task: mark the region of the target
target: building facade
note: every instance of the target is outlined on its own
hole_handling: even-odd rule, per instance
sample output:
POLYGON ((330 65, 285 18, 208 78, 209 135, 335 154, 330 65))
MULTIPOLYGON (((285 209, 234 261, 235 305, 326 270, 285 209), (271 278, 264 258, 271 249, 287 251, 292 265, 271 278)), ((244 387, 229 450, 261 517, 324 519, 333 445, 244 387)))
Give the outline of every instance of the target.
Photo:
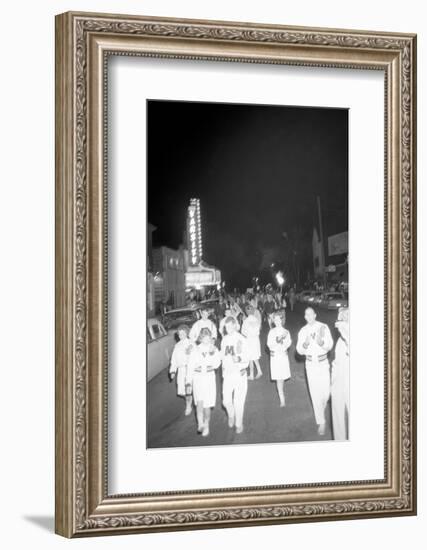
POLYGON ((327 240, 327 255, 316 229, 314 227, 312 241, 313 267, 314 279, 319 282, 325 282, 329 284, 341 283, 348 284, 348 232, 346 231, 329 236, 327 240))
POLYGON ((147 227, 147 240, 146 244, 147 248, 147 284, 146 288, 147 294, 147 314, 149 318, 155 316, 155 289, 154 285, 153 264, 153 253, 152 240, 153 232, 157 229, 154 225, 148 222, 147 227))
POLYGON ((184 306, 186 302, 185 295, 185 270, 183 249, 176 250, 164 246, 153 249, 154 300, 156 313, 160 311, 162 303, 170 309, 184 306))
POLYGON ((340 284, 341 283, 348 284, 348 230, 340 233, 332 235, 328 237, 328 264, 327 268, 328 272, 328 281, 340 284))

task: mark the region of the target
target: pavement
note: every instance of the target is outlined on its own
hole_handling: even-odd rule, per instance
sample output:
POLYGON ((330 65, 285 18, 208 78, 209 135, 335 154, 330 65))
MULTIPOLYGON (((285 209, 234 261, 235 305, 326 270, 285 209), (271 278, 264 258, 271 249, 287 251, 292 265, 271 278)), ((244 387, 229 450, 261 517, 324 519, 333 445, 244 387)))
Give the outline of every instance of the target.
MULTIPOLYGON (((210 432, 209 437, 202 437, 197 431, 195 411, 189 416, 184 416, 185 402, 183 398, 177 396, 175 381, 170 382, 167 368, 149 382, 147 393, 147 448, 153 448, 267 443, 332 440, 330 406, 329 402, 326 410, 327 428, 324 436, 318 435, 306 379, 304 362, 295 352, 298 331, 304 324, 304 305, 296 304, 293 313, 288 308, 286 327, 291 331, 292 345, 289 350, 291 377, 285 384, 286 407, 280 408, 275 382, 270 380, 269 357, 266 350, 266 342, 268 326, 264 323, 261 334, 261 342, 262 356, 260 361, 263 375, 260 379, 249 382, 245 408, 243 433, 237 435, 234 429, 228 428, 226 412, 222 405, 221 392, 222 384, 221 367, 217 371, 217 397, 216 406, 211 411, 210 432)), ((319 309, 317 319, 328 324, 335 342, 337 335, 334 325, 337 316, 336 312, 319 309)))

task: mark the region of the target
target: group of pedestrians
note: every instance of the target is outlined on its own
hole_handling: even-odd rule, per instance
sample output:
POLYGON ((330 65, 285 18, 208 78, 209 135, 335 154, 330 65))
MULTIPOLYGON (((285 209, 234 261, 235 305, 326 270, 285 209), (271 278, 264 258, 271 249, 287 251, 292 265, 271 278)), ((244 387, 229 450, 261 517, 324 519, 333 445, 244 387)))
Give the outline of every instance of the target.
MULTIPOLYGON (((222 377, 222 403, 227 413, 229 428, 240 434, 244 429, 244 412, 249 380, 259 379, 263 374, 260 363, 261 353, 260 335, 263 319, 268 323, 267 346, 270 358, 270 378, 275 382, 279 407, 286 407, 285 381, 290 379, 291 373, 288 353, 292 342, 291 334, 286 327, 286 312, 283 301, 278 302, 275 296, 268 294, 261 300, 257 294, 244 301, 231 297, 219 299, 220 317, 218 325, 210 319, 208 310, 201 310, 201 318, 190 328, 182 324, 178 329, 179 340, 174 349, 171 360, 170 371, 171 378, 176 378, 178 395, 184 397, 186 402, 185 415, 191 415, 194 406, 196 410, 197 431, 205 437, 209 435, 211 410, 216 404, 216 370, 221 367, 222 377)), ((336 325, 340 335, 335 346, 335 358, 330 367, 329 356, 334 344, 328 325, 319 321, 313 308, 307 307, 304 313, 306 323, 299 331, 296 346, 297 353, 304 357, 309 391, 319 435, 324 435, 326 428, 325 411, 328 400, 331 396, 334 439, 348 439, 349 349, 348 309, 339 310, 336 325)))
POLYGON ((208 317, 208 310, 203 310, 201 319, 192 326, 191 330, 185 325, 179 326, 178 333, 180 340, 176 345, 172 354, 170 370, 171 378, 177 376, 177 393, 186 398, 186 416, 192 413, 192 403, 196 406, 197 431, 205 437, 209 435, 210 413, 216 402, 216 377, 215 372, 222 364, 222 375, 223 379, 222 390, 223 404, 228 416, 228 425, 239 433, 243 432, 243 418, 248 382, 249 350, 247 338, 239 332, 239 324, 235 317, 230 315, 226 318, 223 326, 224 330, 219 350, 216 344, 218 336, 216 326, 208 317))

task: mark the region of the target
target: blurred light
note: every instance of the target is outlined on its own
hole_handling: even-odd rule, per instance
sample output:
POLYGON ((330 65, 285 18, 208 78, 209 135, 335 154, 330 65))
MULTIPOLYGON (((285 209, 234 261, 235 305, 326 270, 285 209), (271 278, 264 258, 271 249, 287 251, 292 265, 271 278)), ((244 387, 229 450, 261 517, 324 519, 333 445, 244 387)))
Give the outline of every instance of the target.
POLYGON ((281 286, 284 284, 285 280, 283 276, 283 273, 279 271, 280 272, 276 273, 276 279, 277 283, 281 286))

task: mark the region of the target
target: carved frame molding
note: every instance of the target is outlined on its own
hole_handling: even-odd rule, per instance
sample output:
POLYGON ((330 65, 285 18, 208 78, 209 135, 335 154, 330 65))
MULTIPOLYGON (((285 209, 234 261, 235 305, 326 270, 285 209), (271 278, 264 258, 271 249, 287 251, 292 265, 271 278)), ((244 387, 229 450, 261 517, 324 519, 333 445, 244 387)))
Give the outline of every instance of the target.
POLYGON ((66 13, 56 17, 56 397, 56 532, 67 537, 136 532, 385 516, 416 513, 416 359, 415 187, 416 39, 415 35, 322 29, 290 28, 264 25, 77 13, 66 13), (139 495, 107 495, 106 417, 105 264, 106 96, 106 60, 109 55, 132 55, 234 62, 294 64, 308 66, 381 69, 385 73, 386 253, 385 277, 387 282, 386 341, 386 420, 385 479, 346 483, 236 489, 139 495))

